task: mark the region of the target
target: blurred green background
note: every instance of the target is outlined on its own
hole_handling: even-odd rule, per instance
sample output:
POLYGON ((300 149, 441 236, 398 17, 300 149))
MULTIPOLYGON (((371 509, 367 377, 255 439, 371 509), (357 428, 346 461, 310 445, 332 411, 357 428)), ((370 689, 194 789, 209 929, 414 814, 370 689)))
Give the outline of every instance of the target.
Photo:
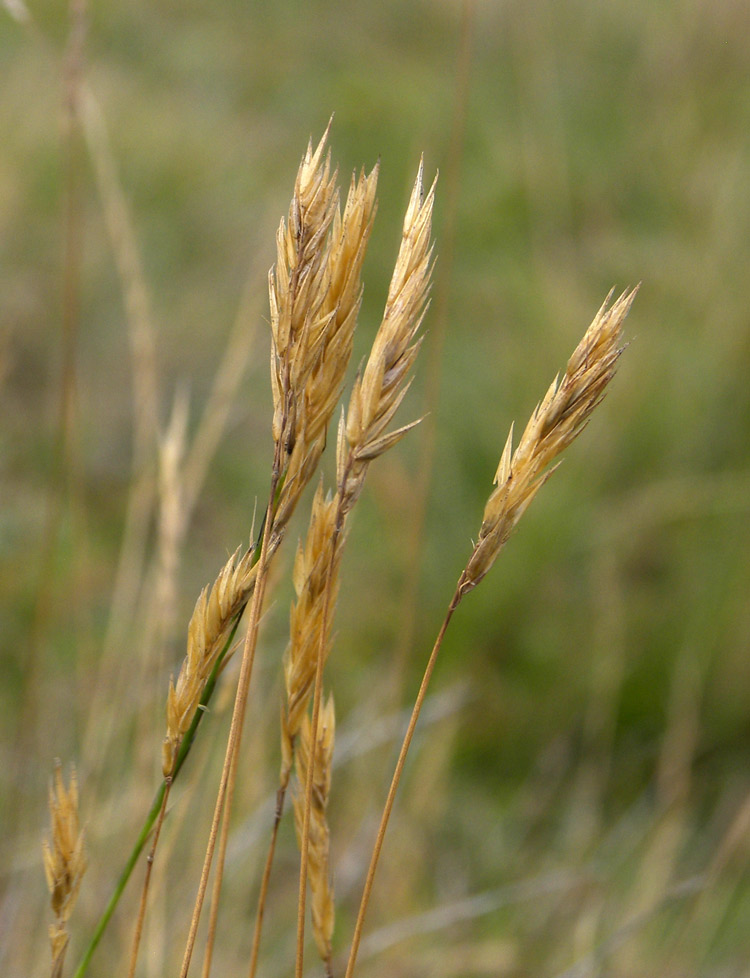
MULTIPOLYGON (((136 828, 157 780, 164 692, 184 653, 184 630, 197 594, 250 531, 254 502, 266 494, 270 457, 266 275, 301 153, 335 115, 329 144, 343 179, 380 158, 379 209, 364 272, 365 292, 353 362, 364 356, 379 322, 408 193, 422 152, 429 179, 440 170, 435 218, 436 280, 417 380, 402 419, 428 412, 427 421, 374 470, 350 532, 330 671, 341 730, 366 731, 413 697, 429 648, 472 543, 510 423, 522 424, 572 351, 609 289, 644 283, 624 327, 628 345, 611 392, 527 515, 491 575, 458 611, 433 684, 446 712, 427 724, 403 791, 370 928, 385 936, 362 963, 363 975, 745 975, 750 967, 750 275, 750 6, 741 2, 425 2, 131 3, 91 5, 80 40, 63 4, 6 2, 0 9, 0 372, 1 800, 3 847, 0 968, 7 974, 45 974, 44 896, 39 847, 51 759, 77 762, 92 861, 72 930, 89 930, 136 828), (158 551, 155 418, 163 436, 177 390, 188 398, 188 440, 197 429, 244 297, 237 339, 256 332, 204 485, 176 553, 175 592, 155 637, 146 622, 149 559, 158 551), (154 387, 133 386, 132 344, 139 311, 154 329, 154 387), (69 93, 98 107, 86 131, 65 112, 69 93), (423 533, 415 536, 422 478, 429 478, 423 533), (130 265, 123 247, 123 219, 134 232, 130 265), (124 287, 108 222, 112 222, 130 293, 124 287)), ((393 740, 385 740, 333 786, 332 821, 341 821, 339 950, 346 950, 372 819, 384 795, 393 740)), ((262 669, 269 779, 249 804, 274 788, 279 656, 284 647, 292 547, 306 525, 303 505, 290 532, 265 627, 262 669)), ((185 933, 185 908, 171 905, 142 974, 160 974, 185 933)), ((245 958, 255 876, 237 870, 239 938, 222 949, 228 974, 245 958)), ((277 936, 266 968, 287 973, 290 954, 277 936)))

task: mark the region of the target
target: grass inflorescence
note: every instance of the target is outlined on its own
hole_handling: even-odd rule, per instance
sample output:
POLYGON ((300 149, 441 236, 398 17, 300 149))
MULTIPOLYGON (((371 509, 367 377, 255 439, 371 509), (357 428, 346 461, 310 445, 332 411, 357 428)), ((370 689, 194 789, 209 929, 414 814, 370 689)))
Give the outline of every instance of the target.
MULTIPOLYGON (((277 257, 269 276, 272 455, 266 506, 255 540, 231 554, 215 579, 201 591, 188 626, 184 661, 166 694, 166 732, 162 747, 162 779, 134 849, 75 976, 82 976, 147 843, 149 850, 129 958, 129 974, 135 976, 149 909, 152 872, 162 857, 160 843, 172 787, 181 775, 215 691, 234 652, 240 658, 232 718, 197 895, 186 935, 181 975, 186 978, 200 941, 203 945, 203 974, 208 974, 215 948, 223 877, 261 618, 274 562, 292 517, 316 474, 327 444, 328 430, 345 385, 362 296, 361 272, 375 213, 379 166, 352 178, 343 211, 340 205, 337 170, 332 166, 327 130, 315 148, 310 143, 298 170, 288 214, 276 235, 277 257), (199 932, 211 871, 214 877, 206 932, 199 932)), ((335 646, 334 619, 350 517, 361 496, 369 469, 419 424, 419 419, 398 423, 395 419, 412 381, 424 335, 421 328, 428 306, 434 264, 432 222, 437 178, 426 188, 421 161, 403 221, 402 235, 381 320, 369 353, 356 373, 346 407, 342 407, 335 442, 335 482, 327 489, 323 474, 313 495, 306 538, 298 546, 292 574, 295 598, 291 608, 288 645, 280 664, 284 688, 280 728, 280 767, 269 843, 260 884, 248 970, 253 977, 258 967, 278 833, 293 772, 297 782, 293 797, 294 821, 300 854, 295 973, 301 978, 306 947, 308 888, 312 936, 327 976, 334 976, 334 929, 336 918, 328 808, 332 784, 336 721, 326 666, 335 646)), ((384 805, 365 878, 349 951, 340 966, 349 977, 355 973, 365 919, 394 799, 443 639, 459 602, 483 580, 533 498, 554 472, 556 459, 584 429, 612 379, 622 348, 622 325, 636 290, 604 303, 570 359, 562 379, 555 379, 532 415, 514 451, 510 432, 503 450, 475 544, 460 575, 426 665, 384 805)), ((75 774, 66 793, 58 770, 51 802, 54 835, 45 848, 45 864, 53 896, 53 975, 61 975, 69 919, 85 867, 75 774)))

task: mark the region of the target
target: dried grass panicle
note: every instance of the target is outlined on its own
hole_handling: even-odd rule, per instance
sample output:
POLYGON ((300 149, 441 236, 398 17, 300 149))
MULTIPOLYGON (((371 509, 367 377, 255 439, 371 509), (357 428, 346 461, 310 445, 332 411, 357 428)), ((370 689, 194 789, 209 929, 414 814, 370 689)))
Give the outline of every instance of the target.
POLYGON ((43 855, 45 874, 51 898, 51 906, 56 919, 49 929, 53 963, 52 976, 61 975, 69 938, 67 924, 75 905, 87 864, 84 833, 79 823, 78 788, 75 768, 71 772, 69 787, 65 790, 60 763, 57 762, 53 781, 49 791, 49 805, 51 821, 51 838, 43 843, 43 855))
MULTIPOLYGON (((312 893, 312 905, 311 910, 313 934, 321 958, 330 965, 335 917, 334 895, 329 864, 329 831, 326 814, 330 790, 332 761, 335 733, 335 714, 332 694, 320 713, 314 756, 314 766, 308 854, 308 876, 312 893)), ((305 786, 312 751, 310 718, 305 712, 300 728, 296 761, 297 778, 300 786, 305 786)), ((295 825, 298 842, 301 847, 304 821, 304 791, 294 798, 295 825)))
POLYGON ((569 361, 563 379, 555 378, 542 401, 533 412, 516 450, 512 454, 512 426, 494 480, 496 487, 487 502, 477 543, 459 583, 460 592, 465 593, 475 587, 488 571, 530 502, 553 471, 549 466, 585 427, 591 414, 602 399, 613 376, 622 350, 620 346, 622 326, 638 288, 623 293, 608 309, 611 291, 569 361))
POLYGON ((222 569, 212 587, 205 587, 197 600, 188 629, 187 653, 176 682, 171 681, 167 701, 167 731, 163 746, 163 771, 165 778, 172 773, 180 744, 194 717, 206 684, 215 664, 225 645, 236 615, 241 612, 254 588, 257 570, 254 546, 241 555, 241 547, 232 555, 222 569))
MULTIPOLYGON (((325 445, 327 429, 340 394, 351 355, 354 335, 362 296, 361 271, 375 213, 378 170, 377 165, 367 176, 363 170, 356 181, 353 175, 342 218, 338 206, 334 208, 331 231, 319 272, 318 288, 314 291, 314 322, 322 328, 309 352, 309 368, 302 391, 294 407, 295 429, 289 442, 291 450, 285 479, 274 517, 274 538, 282 534, 303 490, 312 478, 325 445)), ((281 385, 276 383, 275 396, 281 398, 281 385)), ((272 311, 278 301, 272 297, 272 311)))
POLYGON ((346 416, 339 426, 338 461, 338 484, 344 503, 344 512, 348 512, 360 493, 368 463, 397 443, 416 422, 385 433, 409 386, 407 379, 422 340, 415 338, 426 310, 432 266, 431 226, 436 178, 425 197, 423 183, 423 161, 420 166, 405 217, 401 243, 389 290, 383 318, 365 368, 355 382, 346 416))
POLYGON ((314 497, 310 523, 305 544, 298 547, 293 570, 293 579, 297 600, 292 606, 290 617, 290 641, 284 656, 284 672, 286 701, 282 715, 282 759, 281 782, 286 783, 290 772, 295 741, 299 733, 314 687, 317 657, 322 646, 324 664, 330 650, 333 614, 338 591, 338 577, 342 548, 334 545, 337 508, 335 499, 325 498, 321 484, 314 497), (326 592, 328 592, 328 610, 326 614, 326 592))
MULTIPOLYGON (((360 492, 368 464, 398 441, 413 424, 383 436, 407 389, 406 378, 416 356, 421 340, 413 341, 425 311, 431 270, 431 222, 435 182, 425 199, 423 187, 423 164, 421 162, 404 221, 403 235, 382 320, 363 374, 354 383, 346 425, 340 424, 338 452, 339 476, 337 498, 324 500, 322 486, 315 496, 306 544, 298 549, 293 578, 298 599, 292 610, 290 643, 285 658, 286 706, 282 719, 282 784, 291 764, 295 739, 312 692, 319 653, 324 664, 328 654, 346 517, 360 492)), ((351 221, 355 228, 371 224, 375 189, 358 193, 353 181, 341 228, 334 227, 334 251, 346 254, 344 227, 351 221)), ((345 276, 342 265, 338 277, 343 283, 349 280, 350 307, 358 307, 361 287, 352 287, 362 262, 359 256, 345 276)), ((357 257, 363 246, 347 249, 357 257)), ((331 292, 346 294, 342 285, 331 292)), ((341 310, 345 306, 339 299, 336 304, 341 310)))
POLYGON ((272 331, 271 376, 274 403, 273 430, 274 442, 281 441, 288 455, 293 450, 298 430, 297 412, 307 378, 315 363, 332 316, 331 311, 323 308, 328 286, 328 234, 338 203, 336 175, 330 173, 330 152, 324 155, 328 134, 327 129, 314 152, 310 143, 299 168, 287 221, 282 220, 277 233, 277 261, 269 276, 269 293, 272 331))
POLYGON ((330 317, 320 355, 313 369, 305 389, 306 441, 311 444, 325 438, 326 430, 341 392, 345 374, 351 355, 354 333, 362 297, 361 271, 375 214, 378 171, 377 165, 368 176, 363 170, 358 180, 352 177, 343 216, 336 209, 331 234, 328 267, 328 285, 321 311, 323 317, 330 317))

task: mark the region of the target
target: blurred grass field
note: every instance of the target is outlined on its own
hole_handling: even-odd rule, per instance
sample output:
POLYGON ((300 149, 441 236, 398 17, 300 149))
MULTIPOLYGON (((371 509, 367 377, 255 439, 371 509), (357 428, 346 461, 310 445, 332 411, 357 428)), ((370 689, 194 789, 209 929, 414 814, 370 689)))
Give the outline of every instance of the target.
MULTIPOLYGON (((457 614, 434 683, 434 716, 425 723, 388 839, 360 967, 362 975, 739 976, 750 973, 750 112, 750 7, 742 2, 480 3, 141 3, 91 5, 73 92, 85 85, 99 111, 88 134, 65 135, 66 66, 75 47, 63 4, 6 2, 0 9, 0 492, 1 683, 0 688, 0 972, 13 976, 46 974, 48 914, 40 851, 53 758, 77 764, 91 863, 73 921, 72 966, 106 899, 158 782, 166 684, 184 655, 185 628, 199 591, 249 533, 255 502, 266 494, 271 441, 266 276, 300 156, 335 113, 330 146, 343 178, 380 158, 379 208, 364 272, 365 292, 354 361, 364 356, 380 318, 410 184, 422 151, 428 175, 440 169, 436 210, 436 287, 415 384, 401 416, 430 416, 419 429, 374 472, 350 535, 330 670, 344 746, 331 801, 339 915, 336 948, 345 954, 365 864, 394 752, 393 727, 377 725, 411 701, 438 624, 471 546, 510 423, 523 424, 611 288, 644 282, 625 327, 629 345, 610 394, 514 536, 492 574, 457 614), (157 537, 154 421, 165 432, 177 390, 189 399, 188 437, 196 433, 239 310, 250 354, 189 524, 175 541, 176 586, 155 626, 151 600, 157 537), (106 162, 132 225, 146 304, 126 299, 107 224, 106 162), (134 307, 155 330, 154 417, 142 384, 133 395, 134 307), (414 485, 432 467, 414 600, 409 604, 414 485)), ((240 793, 216 974, 244 973, 278 751, 279 660, 286 642, 293 545, 306 526, 303 506, 284 549, 283 568, 265 619, 245 782, 240 793)), ((227 718, 221 702, 193 764, 212 787, 199 797, 178 791, 140 974, 177 973, 227 718)), ((290 973, 296 855, 287 823, 265 942, 263 974, 290 973)), ((96 957, 93 975, 120 974, 134 913, 135 884, 96 957)))

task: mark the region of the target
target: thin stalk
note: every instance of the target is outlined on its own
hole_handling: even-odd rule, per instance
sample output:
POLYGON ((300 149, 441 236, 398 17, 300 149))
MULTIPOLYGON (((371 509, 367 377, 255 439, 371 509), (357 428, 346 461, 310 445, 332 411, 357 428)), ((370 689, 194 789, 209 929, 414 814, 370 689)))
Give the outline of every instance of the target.
POLYGON ((145 572, 148 536, 155 499, 155 449, 157 444, 159 388, 155 356, 155 332, 149 291, 133 224, 101 109, 90 87, 84 80, 81 85, 80 98, 81 122, 124 303, 132 376, 132 419, 131 474, 121 543, 105 635, 84 739, 83 755, 89 757, 89 767, 100 769, 112 742, 115 716, 103 705, 119 695, 132 678, 120 652, 137 611, 136 605, 145 572), (97 718, 103 715, 109 717, 104 727, 97 718))
MULTIPOLYGON (((238 749, 243 725, 257 639, 258 626, 264 593, 267 573, 267 562, 273 509, 281 472, 281 442, 277 441, 275 451, 267 516, 264 525, 258 572, 252 599, 236 696, 221 779, 198 891, 196 898, 180 974, 180 978, 186 978, 191 960, 217 838, 222 813, 228 820, 231 806, 225 804, 227 797, 227 788, 232 771, 237 774, 232 760, 238 749)), ((232 778, 232 791, 235 778, 232 778)), ((221 866, 216 871, 221 872, 221 866)))
MULTIPOLYGON (((219 901, 223 874, 220 869, 224 864, 227 845, 229 820, 225 816, 221 823, 221 832, 219 840, 219 854, 217 862, 217 871, 214 877, 209 915, 208 927, 202 974, 202 978, 209 978, 217 926, 219 901)), ((228 797, 228 804, 231 808, 232 799, 228 797)), ((238 756, 238 751, 234 757, 238 756)))
MULTIPOLYGON (((322 685, 322 675, 330 609, 331 581, 346 517, 343 490, 353 461, 349 456, 337 500, 336 516, 330 542, 330 553, 325 575, 321 634, 316 656, 316 668, 313 695, 313 714, 311 722, 312 745, 316 745, 322 685)), ((282 771, 276 797, 275 815, 259 893, 248 977, 255 978, 266 900, 280 822, 283 814, 284 804, 293 765, 296 743, 296 735, 292 740, 289 762, 282 771)), ((304 941, 304 923, 309 842, 311 801, 315 761, 315 752, 313 748, 312 760, 308 767, 305 784, 305 805, 303 809, 303 828, 300 847, 301 853, 300 878, 298 910, 298 971, 302 965, 302 952, 304 941)), ((329 960, 326 964, 327 974, 332 973, 329 960)))
MULTIPOLYGON (((224 816, 221 823, 221 832, 219 842, 219 850, 213 884, 206 944, 202 974, 202 978, 209 978, 217 925, 220 895, 223 878, 223 870, 225 863, 229 832, 229 815, 233 802, 239 752, 238 748, 233 755, 227 785, 224 816)), ((241 727, 238 736, 238 743, 241 736, 241 727)))
MULTIPOLYGON (((220 894, 223 877, 223 869, 225 865, 229 831, 229 815, 233 802, 239 756, 239 749, 235 749, 230 768, 225 805, 225 812, 221 827, 221 834, 219 842, 219 852, 213 886, 205 953, 202 974, 202 978, 209 978, 217 925, 220 894)), ((277 503, 283 480, 281 476, 277 479, 276 487, 271 489, 271 498, 277 503)), ((240 720, 240 727, 238 735, 238 745, 241 738, 244 712, 240 720)), ((265 520, 260 532, 265 538, 265 520)), ((262 607, 263 596, 261 595, 259 608, 262 607)), ((254 635, 257 642, 257 624, 254 635)), ((267 557, 263 560, 271 559, 267 557)))
POLYGON ((272 831, 261 883, 257 906, 248 978, 255 978, 257 965, 264 913, 279 827, 283 813, 286 794, 291 774, 292 767, 291 763, 285 771, 276 795, 276 803, 272 831))
POLYGON ((344 978, 352 978, 362 934, 364 919, 369 902, 377 866, 395 797, 403 771, 408 752, 427 690, 447 628, 454 612, 462 597, 459 584, 454 594, 430 655, 415 702, 407 730, 404 737, 382 815, 368 870, 354 931, 350 953, 344 978))
MULTIPOLYGON (((117 882, 113 893, 95 929, 91 939, 72 978, 83 978, 87 971, 92 957, 98 945, 150 836, 156 821, 161 811, 167 787, 166 779, 159 785, 138 837, 117 882)), ((203 708, 208 705, 212 696, 227 653, 231 645, 244 609, 238 612, 224 648, 216 663, 207 683, 198 709, 179 749, 171 778, 174 782, 190 751, 199 725, 205 712, 203 708)))
POLYGON ((145 917, 149 885, 155 856, 155 852, 165 817, 168 800, 173 780, 172 776, 164 779, 164 788, 161 806, 153 835, 153 842, 147 860, 147 864, 132 946, 128 974, 128 978, 134 978, 137 960, 145 917))
MULTIPOLYGON (((38 746, 32 746, 31 739, 40 729, 39 717, 43 710, 37 695, 41 689, 44 666, 43 653, 47 645, 46 632, 53 617, 52 609, 58 597, 55 593, 61 538, 67 517, 70 521, 72 553, 76 562, 73 579, 85 576, 86 570, 81 568, 81 558, 85 553, 85 511, 78 431, 78 388, 76 364, 81 307, 81 273, 83 249, 84 215, 81 190, 80 125, 78 101, 86 35, 86 20, 82 2, 71 2, 69 6, 69 27, 63 66, 64 97, 61 148, 64 164, 64 185, 61 232, 62 244, 62 294, 60 352, 61 358, 54 451, 47 483, 51 490, 45 501, 46 510, 30 632, 24 659, 25 682, 22 691, 15 748, 10 755, 19 766, 25 758, 37 752, 38 746)), ((74 585, 67 590, 65 599, 74 613, 71 618, 76 630, 80 630, 82 607, 80 599, 82 589, 74 585)), ((9 824, 13 824, 13 808, 22 801, 20 793, 10 793, 9 824)), ((19 769, 10 783, 19 782, 23 776, 19 769)))
MULTIPOLYGON (((217 868, 214 878, 209 915, 208 927, 202 973, 202 978, 209 978, 218 920, 218 913, 220 894, 223 877, 222 869, 224 864, 228 839, 229 819, 224 817, 221 823, 221 832, 219 840, 219 853, 217 861, 217 868)), ((233 797, 233 791, 229 788, 226 802, 227 808, 231 808, 233 797)), ((230 774, 229 785, 233 784, 233 779, 230 774)), ((235 761, 239 754, 238 750, 234 755, 235 761)), ((234 764, 232 764, 232 774, 234 771, 234 764)))
POLYGON ((249 978, 255 978, 257 967, 264 915, 280 822, 283 815, 286 795, 293 767, 294 752, 295 742, 293 740, 290 760, 288 765, 282 773, 277 791, 273 825, 259 892, 248 973, 249 978))
POLYGON ((157 790, 152 806, 147 815, 139 835, 116 885, 113 893, 101 917, 90 942, 78 967, 72 978, 81 978, 86 972, 92 956, 116 907, 128 881, 148 840, 155 822, 160 812, 166 787, 164 780, 157 790))

